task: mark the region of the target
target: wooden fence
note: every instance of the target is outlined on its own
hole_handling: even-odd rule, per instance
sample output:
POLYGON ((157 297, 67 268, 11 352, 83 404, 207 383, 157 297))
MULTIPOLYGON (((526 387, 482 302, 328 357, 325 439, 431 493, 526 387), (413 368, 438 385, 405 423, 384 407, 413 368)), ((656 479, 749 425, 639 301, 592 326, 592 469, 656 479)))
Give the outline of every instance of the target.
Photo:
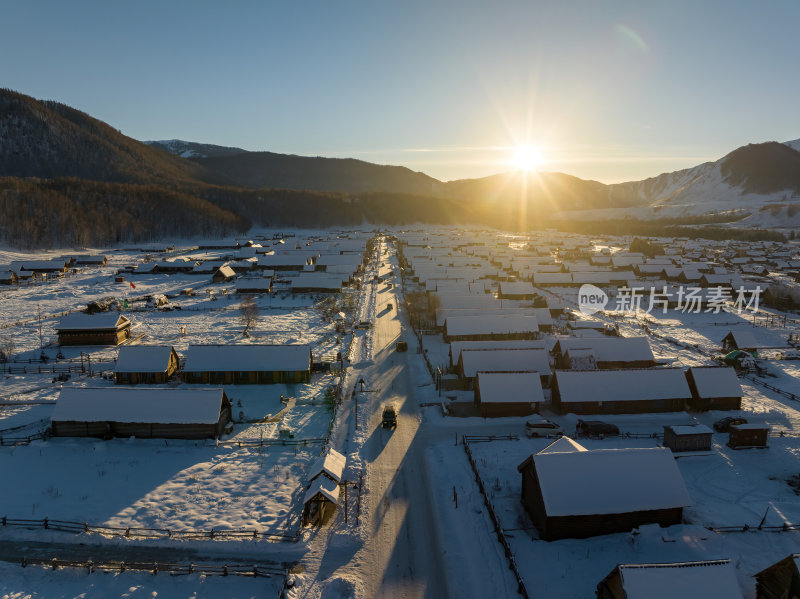
POLYGON ((489 436, 462 436, 462 444, 473 472, 486 507, 494 528, 494 531, 504 551, 505 556, 509 563, 509 566, 518 584, 518 593, 525 599, 529 599, 530 596, 526 588, 516 563, 515 557, 507 540, 499 520, 495 513, 492 503, 487 493, 468 443, 473 442, 488 442, 496 440, 518 440, 518 437, 514 435, 491 435, 489 436))
POLYGON ((243 540, 247 539, 256 540, 260 539, 287 542, 295 542, 299 540, 300 530, 292 534, 278 533, 273 533, 257 529, 236 529, 214 528, 206 530, 175 530, 163 528, 129 527, 119 527, 45 518, 41 519, 19 519, 3 516, 0 520, 0 526, 14 526, 32 529, 41 528, 45 530, 75 533, 92 533, 115 537, 146 539, 193 540, 209 539, 214 540, 243 540))

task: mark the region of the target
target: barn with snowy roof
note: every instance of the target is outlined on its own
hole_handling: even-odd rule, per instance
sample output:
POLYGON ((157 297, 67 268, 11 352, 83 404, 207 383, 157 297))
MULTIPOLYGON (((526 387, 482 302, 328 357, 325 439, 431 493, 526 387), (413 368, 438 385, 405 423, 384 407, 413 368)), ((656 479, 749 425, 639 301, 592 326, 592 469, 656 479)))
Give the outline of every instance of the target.
POLYGON ((551 398, 553 409, 561 413, 588 414, 611 414, 667 412, 684 411, 686 402, 692 398, 683 370, 679 368, 660 368, 656 369, 610 370, 561 370, 555 371, 551 388, 551 398))
POLYGON ((294 345, 243 344, 241 345, 190 345, 185 354, 186 361, 181 374, 184 382, 198 384, 261 384, 284 383, 305 383, 310 380, 311 358, 311 349, 309 344, 294 345))
POLYGON ((127 317, 115 312, 107 312, 93 315, 82 313, 75 313, 69 314, 61 319, 55 328, 58 335, 59 344, 63 346, 72 345, 118 345, 130 338, 131 321, 127 317))
POLYGON ((142 346, 124 346, 120 348, 114 373, 116 383, 129 385, 140 384, 162 384, 167 382, 169 378, 175 374, 179 367, 179 357, 172 346, 142 346))
POLYGON ((190 439, 219 438, 231 419, 231 405, 223 389, 152 389, 111 387, 95 388, 66 387, 61 390, 51 417, 52 435, 58 437, 97 437, 101 438, 124 437, 190 439))
POLYGON ((625 532, 645 524, 673 525, 682 522, 683 508, 692 505, 684 482, 670 450, 665 448, 639 448, 587 450, 575 442, 569 444, 562 442, 558 448, 546 450, 530 456, 517 467, 522 479, 522 502, 538 531, 541 539, 549 541, 566 538, 582 538, 618 532, 625 532))

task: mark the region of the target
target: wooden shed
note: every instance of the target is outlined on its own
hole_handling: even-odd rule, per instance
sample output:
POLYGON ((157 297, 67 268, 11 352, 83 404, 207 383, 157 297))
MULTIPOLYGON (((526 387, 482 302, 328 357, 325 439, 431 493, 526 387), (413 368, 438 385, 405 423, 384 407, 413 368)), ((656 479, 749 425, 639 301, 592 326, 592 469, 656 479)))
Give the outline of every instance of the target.
POLYGON ((730 331, 722 340, 722 348, 724 352, 729 352, 735 350, 744 350, 752 353, 763 347, 756 339, 752 331, 730 331))
POLYGON ((474 389, 474 402, 482 417, 525 416, 538 412, 540 407, 544 403, 544 399, 538 372, 477 372, 474 389))
POLYGON ((756 599, 800 599, 800 553, 794 553, 763 570, 755 575, 756 581, 756 599))
POLYGON ((693 424, 689 425, 670 425, 664 426, 664 436, 663 445, 676 453, 680 452, 695 451, 710 451, 713 432, 709 427, 701 424, 693 424))
POLYGON ((186 361, 181 375, 184 382, 198 384, 261 384, 284 383, 305 383, 310 380, 311 364, 311 348, 309 344, 297 345, 274 345, 249 344, 245 345, 190 345, 185 355, 186 361))
POLYGON ((2 268, 0 268, 0 285, 8 285, 16 284, 20 281, 17 273, 11 270, 5 270, 2 268))
POLYGON ((306 491, 303 501, 304 506, 302 520, 304 525, 312 525, 321 526, 328 522, 336 510, 339 503, 340 491, 340 487, 338 483, 326 477, 322 476, 314 480, 306 491))
POLYGON ((247 294, 251 294, 268 293, 271 289, 273 279, 272 276, 263 276, 261 277, 246 277, 237 279, 235 285, 236 293, 247 294))
POLYGON ((683 508, 692 505, 671 451, 665 448, 641 448, 588 450, 576 444, 576 448, 562 447, 561 451, 542 452, 532 455, 518 466, 522 479, 522 502, 543 540, 549 541, 566 538, 582 538, 618 532, 625 532, 645 524, 673 525, 681 523, 683 508))
POLYGON ((137 345, 120 347, 115 369, 115 383, 120 384, 132 385, 137 384, 163 384, 179 370, 179 357, 172 346, 153 346, 137 345))
POLYGON ((734 566, 728 559, 717 560, 669 563, 635 564, 619 564, 597 585, 596 598, 602 599, 742 599, 743 595, 739 586, 734 566))
POLYGON ((51 418, 52 435, 58 437, 97 437, 101 438, 124 437, 189 439, 220 438, 231 419, 231 405, 223 389, 153 389, 112 387, 98 388, 65 387, 61 390, 51 418))
POLYGON ((236 276, 235 271, 231 267, 227 265, 223 265, 218 268, 212 275, 212 283, 218 283, 229 282, 233 280, 236 276))
POLYGON ((557 370, 553 377, 551 398, 553 409, 561 413, 598 414, 649 413, 683 411, 685 404, 692 396, 682 369, 677 368, 614 370, 588 370, 584 371, 564 370, 557 370))
POLYGON ((713 410, 741 410, 743 392, 734 367, 691 367, 686 371, 686 376, 692 396, 689 404, 692 409, 700 411, 713 410))
POLYGON ((60 345, 118 345, 130 338, 131 321, 127 317, 115 312, 108 312, 92 315, 81 313, 74 313, 63 317, 55 328, 57 332, 60 345))
POLYGON ((765 448, 768 446, 768 439, 770 427, 766 425, 753 423, 754 424, 746 424, 732 425, 729 430, 729 437, 728 446, 734 449, 765 448))

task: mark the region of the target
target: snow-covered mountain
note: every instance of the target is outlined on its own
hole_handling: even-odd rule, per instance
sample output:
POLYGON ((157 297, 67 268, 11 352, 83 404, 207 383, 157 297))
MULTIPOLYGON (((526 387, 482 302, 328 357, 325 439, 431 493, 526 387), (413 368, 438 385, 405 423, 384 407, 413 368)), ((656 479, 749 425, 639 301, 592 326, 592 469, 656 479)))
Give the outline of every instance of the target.
POLYGON ((642 203, 637 208, 591 210, 571 214, 571 218, 592 219, 632 217, 645 219, 660 218, 673 218, 711 214, 729 215, 739 226, 762 227, 800 227, 800 139, 783 143, 771 142, 747 145, 737 149, 717 161, 704 163, 691 168, 664 174, 640 181, 609 185, 610 198, 637 198, 642 203))
POLYGON ((220 156, 227 156, 246 152, 242 148, 229 147, 192 142, 176 139, 170 140, 162 140, 144 141, 143 143, 156 147, 183 158, 204 158, 220 156))

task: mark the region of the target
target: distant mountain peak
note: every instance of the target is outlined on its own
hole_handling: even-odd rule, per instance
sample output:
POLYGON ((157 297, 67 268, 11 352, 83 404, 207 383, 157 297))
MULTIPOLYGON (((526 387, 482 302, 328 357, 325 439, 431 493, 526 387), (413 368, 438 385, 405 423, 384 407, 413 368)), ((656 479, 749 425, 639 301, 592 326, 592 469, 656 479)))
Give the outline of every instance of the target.
POLYGON ((247 151, 240 148, 234 147, 230 147, 186 141, 178 139, 172 139, 168 140, 160 140, 144 141, 143 143, 163 150, 180 157, 190 159, 203 158, 232 155, 245 153, 247 151))

